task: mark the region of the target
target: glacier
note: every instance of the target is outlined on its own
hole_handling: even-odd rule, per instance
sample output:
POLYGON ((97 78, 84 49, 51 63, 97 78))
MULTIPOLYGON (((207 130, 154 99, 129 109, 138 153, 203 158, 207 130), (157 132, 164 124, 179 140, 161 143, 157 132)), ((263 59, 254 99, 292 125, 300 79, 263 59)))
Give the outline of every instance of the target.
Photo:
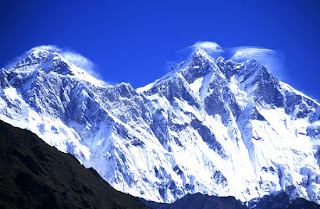
POLYGON ((233 196, 244 202, 270 194, 284 191, 292 198, 301 197, 320 204, 320 104, 277 78, 265 67, 253 59, 240 63, 220 57, 215 60, 200 48, 185 61, 173 67, 166 75, 150 84, 137 89, 126 83, 107 85, 71 63, 57 52, 42 48, 35 48, 30 51, 9 69, 0 69, 0 119, 17 127, 28 129, 36 134, 47 143, 64 152, 72 154, 86 167, 92 167, 117 190, 153 201, 170 203, 190 193, 200 193, 219 196, 233 196))

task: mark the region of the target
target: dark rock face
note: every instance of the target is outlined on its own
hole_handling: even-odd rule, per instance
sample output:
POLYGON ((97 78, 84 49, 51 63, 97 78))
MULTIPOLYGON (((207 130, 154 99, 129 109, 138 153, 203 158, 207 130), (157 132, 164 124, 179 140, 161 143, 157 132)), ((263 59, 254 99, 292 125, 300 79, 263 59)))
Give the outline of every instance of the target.
POLYGON ((41 208, 45 209, 70 208, 137 208, 148 208, 138 200, 131 196, 114 190, 111 186, 100 177, 96 171, 91 168, 86 170, 73 156, 59 152, 57 149, 48 145, 35 135, 28 131, 13 127, 0 121, 0 208, 4 209, 23 208, 41 208))
POLYGON ((239 72, 243 71, 243 67, 244 67, 242 64, 234 62, 231 60, 224 61, 226 60, 220 56, 217 60, 217 65, 222 73, 224 74, 228 81, 230 81, 230 78, 234 75, 238 74, 239 72))
POLYGON ((227 156, 221 144, 216 140, 215 135, 211 132, 209 128, 202 124, 202 122, 196 119, 194 119, 193 121, 192 119, 191 125, 194 129, 198 131, 199 135, 202 137, 203 141, 207 143, 209 147, 219 154, 221 156, 224 158, 228 157, 227 156))
POLYGON ((149 90, 149 92, 146 92, 146 95, 153 95, 158 93, 162 96, 166 97, 170 103, 174 103, 174 99, 176 98, 181 99, 187 101, 190 105, 198 107, 199 105, 195 98, 194 97, 191 93, 191 90, 187 82, 184 78, 178 76, 171 79, 165 80, 162 81, 149 90))
POLYGON ((197 79, 206 75, 211 71, 212 71, 212 67, 213 67, 207 59, 202 55, 198 53, 195 53, 193 56, 191 61, 186 69, 187 70, 182 71, 182 75, 189 84, 194 82, 197 79))
POLYGON ((255 92, 254 91, 257 104, 258 103, 262 101, 263 101, 267 104, 271 104, 277 107, 283 107, 284 103, 284 95, 282 95, 279 89, 280 89, 279 83, 278 79, 269 72, 267 70, 264 66, 260 71, 256 78, 255 77, 254 83, 257 83, 257 88, 255 92))

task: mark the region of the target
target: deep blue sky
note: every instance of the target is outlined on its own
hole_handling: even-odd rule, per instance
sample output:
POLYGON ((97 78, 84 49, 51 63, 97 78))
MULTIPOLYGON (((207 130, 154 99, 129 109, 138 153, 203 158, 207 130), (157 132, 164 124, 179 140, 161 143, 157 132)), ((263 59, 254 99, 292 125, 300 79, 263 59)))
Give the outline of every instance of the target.
POLYGON ((123 82, 129 82, 135 87, 140 87, 149 83, 165 74, 170 62, 175 62, 187 57, 188 50, 183 50, 199 41, 212 41, 216 42, 225 49, 242 46, 259 46, 277 51, 281 58, 283 68, 281 74, 283 80, 299 90, 320 101, 319 69, 320 53, 320 1, 315 0, 285 1, 262 0, 256 1, 232 0, 210 1, 162 1, 158 0, 138 1, 79 1, 52 1, 0 0, 0 66, 4 66, 15 57, 32 48, 39 45, 54 45, 77 52, 88 58, 95 64, 95 68, 104 80, 115 83, 123 82))

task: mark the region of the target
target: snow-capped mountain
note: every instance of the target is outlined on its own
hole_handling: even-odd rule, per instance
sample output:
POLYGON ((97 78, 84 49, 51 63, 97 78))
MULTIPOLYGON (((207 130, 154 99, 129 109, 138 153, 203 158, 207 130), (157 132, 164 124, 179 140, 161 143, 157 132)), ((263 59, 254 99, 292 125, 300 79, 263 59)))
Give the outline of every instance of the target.
POLYGON ((196 51, 187 61, 176 66, 166 75, 145 87, 135 89, 129 84, 106 85, 69 62, 56 52, 36 48, 9 69, 1 69, 0 74, 0 119, 15 126, 31 130, 49 144, 55 146, 61 151, 71 153, 87 167, 93 167, 107 181, 118 190, 150 200, 161 202, 171 202, 189 193, 200 192, 204 194, 223 196, 233 196, 242 201, 247 201, 280 191, 284 191, 292 197, 302 197, 320 204, 320 108, 318 103, 279 80, 257 61, 249 60, 243 63, 238 63, 220 58, 216 60, 201 50, 196 51))

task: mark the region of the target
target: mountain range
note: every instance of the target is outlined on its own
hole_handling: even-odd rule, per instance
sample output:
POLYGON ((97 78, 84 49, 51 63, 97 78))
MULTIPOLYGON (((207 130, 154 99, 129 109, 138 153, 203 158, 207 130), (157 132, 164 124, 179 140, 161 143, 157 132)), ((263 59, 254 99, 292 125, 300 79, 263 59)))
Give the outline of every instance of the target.
POLYGON ((170 203, 188 194, 199 193, 218 196, 232 196, 244 203, 283 191, 289 198, 302 198, 320 204, 320 110, 319 103, 276 78, 270 71, 257 61, 251 60, 239 63, 219 57, 215 59, 202 50, 195 51, 186 61, 174 67, 163 77, 144 87, 135 89, 129 84, 108 85, 69 62, 57 52, 36 48, 30 51, 10 68, 0 70, 0 119, 17 127, 28 129, 59 150, 73 155, 86 167, 92 167, 109 183, 117 190, 153 201, 170 203))

